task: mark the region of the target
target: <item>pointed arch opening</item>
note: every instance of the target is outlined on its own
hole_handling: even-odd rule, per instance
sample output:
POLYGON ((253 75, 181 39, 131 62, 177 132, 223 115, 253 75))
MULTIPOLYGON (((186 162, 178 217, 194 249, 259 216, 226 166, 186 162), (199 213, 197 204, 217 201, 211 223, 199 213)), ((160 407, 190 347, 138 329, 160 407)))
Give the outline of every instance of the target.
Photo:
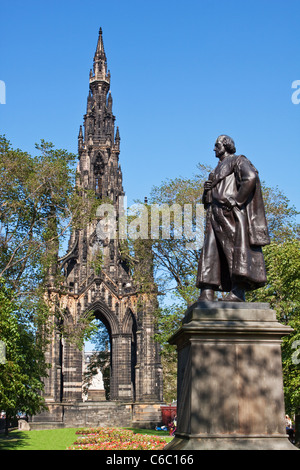
POLYGON ((113 334, 117 333, 119 329, 115 316, 107 306, 101 301, 97 301, 88 309, 93 312, 94 319, 93 321, 95 329, 90 341, 85 344, 83 375, 83 399, 86 401, 102 401, 111 399, 113 368, 114 361, 112 357, 113 351, 112 340, 113 334))
POLYGON ((131 309, 128 308, 125 315, 123 323, 123 332, 130 336, 130 355, 131 371, 130 369, 131 375, 131 382, 132 388, 133 398, 135 401, 136 393, 136 375, 137 353, 137 324, 136 319, 131 309))
MULTIPOLYGON (((88 360, 86 366, 89 370, 89 374, 85 377, 91 380, 96 373, 101 372, 103 385, 106 400, 134 401, 136 393, 137 338, 137 325, 135 317, 132 311, 128 308, 120 323, 118 319, 120 315, 119 306, 114 312, 100 299, 88 308, 93 312, 96 329, 94 345, 94 349, 84 352, 88 360)), ((91 391, 85 386, 87 393, 87 400, 95 400, 100 397, 102 392, 91 391)), ((93 383, 97 384, 96 377, 93 383)))

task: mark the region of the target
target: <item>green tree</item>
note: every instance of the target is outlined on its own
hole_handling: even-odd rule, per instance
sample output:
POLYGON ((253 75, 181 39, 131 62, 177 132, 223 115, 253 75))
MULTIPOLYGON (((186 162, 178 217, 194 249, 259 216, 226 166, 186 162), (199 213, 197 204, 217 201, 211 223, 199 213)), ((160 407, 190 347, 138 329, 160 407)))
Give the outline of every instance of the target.
POLYGON ((300 367, 296 349, 300 347, 300 240, 289 239, 281 243, 271 243, 271 245, 264 247, 264 255, 268 281, 266 286, 247 294, 247 300, 255 302, 265 302, 269 303, 271 308, 275 310, 277 315, 278 321, 291 326, 294 330, 292 334, 283 338, 282 348, 283 370, 286 411, 292 414, 300 410, 300 367))
POLYGON ((294 206, 291 206, 288 197, 277 187, 268 187, 264 181, 262 187, 265 208, 270 236, 273 242, 281 243, 289 239, 298 238, 299 225, 296 221, 296 217, 299 213, 294 206))
POLYGON ((42 140, 36 147, 37 155, 33 156, 12 147, 9 141, 4 136, 0 136, 0 263, 1 293, 3 301, 0 306, 1 312, 0 340, 6 344, 7 361, 0 366, 1 400, 0 409, 5 409, 9 417, 17 410, 32 413, 36 413, 41 403, 37 396, 41 386, 40 377, 44 377, 46 366, 43 353, 49 329, 61 324, 61 332, 74 341, 78 340, 82 343, 88 330, 89 317, 82 327, 70 333, 64 325, 64 312, 58 306, 54 313, 58 317, 53 321, 47 300, 49 284, 59 291, 64 288, 61 273, 57 270, 59 255, 64 249, 65 239, 71 229, 81 228, 94 217, 96 206, 95 196, 91 192, 83 190, 80 185, 76 186, 76 155, 63 150, 55 149, 53 144, 42 140), (9 330, 15 332, 10 337, 9 330), (41 331, 46 334, 41 335, 36 333, 41 331))
POLYGON ((161 360, 163 372, 163 398, 168 404, 177 399, 177 359, 176 347, 168 343, 171 333, 179 329, 181 322, 183 310, 181 305, 174 304, 171 306, 164 306, 157 310, 157 332, 155 336, 155 340, 158 341, 161 347, 161 360))
POLYGON ((13 289, 15 293, 21 295, 32 291, 33 287, 49 275, 49 266, 54 265, 66 236, 71 228, 82 227, 94 216, 95 204, 95 198, 87 191, 83 197, 83 189, 79 192, 75 187, 76 170, 74 167, 77 156, 64 150, 56 150, 53 144, 42 140, 40 144, 36 144, 38 155, 34 157, 18 149, 14 150, 9 142, 4 136, 0 136, 0 274, 13 289))
POLYGON ((0 136, 0 276, 11 289, 15 300, 19 305, 19 315, 25 315, 27 321, 36 322, 38 313, 44 312, 38 323, 45 322, 45 306, 41 308, 46 295, 49 283, 58 287, 62 287, 63 279, 57 269, 59 254, 65 250, 65 239, 71 229, 81 228, 94 217, 96 206, 95 194, 76 187, 76 155, 69 153, 65 150, 55 149, 54 144, 41 140, 41 144, 36 144, 37 156, 32 156, 18 149, 13 149, 10 143, 4 136, 0 136))
POLYGON ((192 212, 190 232, 181 231, 183 236, 177 239, 176 230, 174 232, 175 220, 172 212, 170 215, 170 238, 163 238, 161 229, 159 239, 153 240, 153 248, 155 272, 155 279, 159 286, 160 292, 166 292, 177 291, 188 305, 195 298, 196 290, 190 286, 194 285, 196 267, 200 254, 200 247, 192 247, 193 235, 191 239, 190 233, 196 234, 196 221, 200 226, 200 231, 204 223, 204 213, 199 215, 196 211, 196 206, 201 205, 202 199, 203 185, 211 168, 207 166, 198 164, 198 173, 191 178, 184 178, 180 177, 163 181, 160 186, 153 187, 149 198, 149 204, 157 204, 161 206, 166 203, 170 209, 173 205, 177 205, 183 209, 191 208, 192 212))
POLYGON ((43 354, 42 345, 36 342, 34 333, 29 326, 21 322, 17 314, 17 306, 12 299, 12 293, 1 281, 0 288, 0 336, 1 340, 5 345, 5 356, 0 363, 0 410, 5 411, 6 415, 6 434, 8 434, 8 427, 10 420, 14 418, 19 411, 30 415, 35 414, 44 408, 44 401, 40 395, 43 385, 42 378, 47 375, 47 367, 44 361, 43 354))

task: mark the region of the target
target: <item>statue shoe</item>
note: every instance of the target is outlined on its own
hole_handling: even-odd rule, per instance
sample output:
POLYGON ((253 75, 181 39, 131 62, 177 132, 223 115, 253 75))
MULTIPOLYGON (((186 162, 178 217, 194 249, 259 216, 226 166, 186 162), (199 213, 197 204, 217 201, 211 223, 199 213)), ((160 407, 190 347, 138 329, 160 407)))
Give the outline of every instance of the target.
POLYGON ((205 288, 207 289, 202 289, 201 292, 200 297, 199 295, 198 301, 214 301, 214 290, 205 288))
POLYGON ((223 301, 230 302, 245 302, 245 292, 243 289, 237 288, 233 288, 231 292, 223 299, 223 301))

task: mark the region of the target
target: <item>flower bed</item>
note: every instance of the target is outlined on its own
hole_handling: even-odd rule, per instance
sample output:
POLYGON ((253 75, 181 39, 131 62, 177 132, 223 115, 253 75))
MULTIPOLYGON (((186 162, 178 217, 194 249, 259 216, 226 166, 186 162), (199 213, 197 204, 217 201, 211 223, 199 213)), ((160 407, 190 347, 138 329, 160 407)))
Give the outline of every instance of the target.
POLYGON ((164 439, 156 436, 137 434, 132 431, 119 428, 84 428, 77 431, 76 433, 78 437, 72 446, 68 447, 68 450, 154 450, 162 450, 167 443, 164 439))

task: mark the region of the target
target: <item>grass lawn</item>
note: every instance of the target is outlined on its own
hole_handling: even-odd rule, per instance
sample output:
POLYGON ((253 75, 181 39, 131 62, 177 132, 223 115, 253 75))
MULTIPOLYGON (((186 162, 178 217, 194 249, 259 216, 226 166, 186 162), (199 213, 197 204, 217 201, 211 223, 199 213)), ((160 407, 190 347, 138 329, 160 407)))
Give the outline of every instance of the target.
MULTIPOLYGON (((2 434, 0 434, 0 451, 3 450, 66 450, 67 447, 72 445, 76 439, 76 432, 77 428, 64 428, 62 429, 40 430, 22 431, 16 430, 10 431, 8 437, 6 437, 2 434)), ((151 430, 131 428, 126 428, 132 430, 137 433, 142 434, 151 434, 155 435, 168 436, 167 432, 151 430)), ((171 440, 171 437, 166 437, 167 441, 171 440)))
POLYGON ((0 434, 0 451, 3 450, 65 450, 67 446, 72 445, 76 438, 76 428, 66 428, 62 429, 40 430, 22 431, 14 430, 9 432, 8 438, 0 434))

